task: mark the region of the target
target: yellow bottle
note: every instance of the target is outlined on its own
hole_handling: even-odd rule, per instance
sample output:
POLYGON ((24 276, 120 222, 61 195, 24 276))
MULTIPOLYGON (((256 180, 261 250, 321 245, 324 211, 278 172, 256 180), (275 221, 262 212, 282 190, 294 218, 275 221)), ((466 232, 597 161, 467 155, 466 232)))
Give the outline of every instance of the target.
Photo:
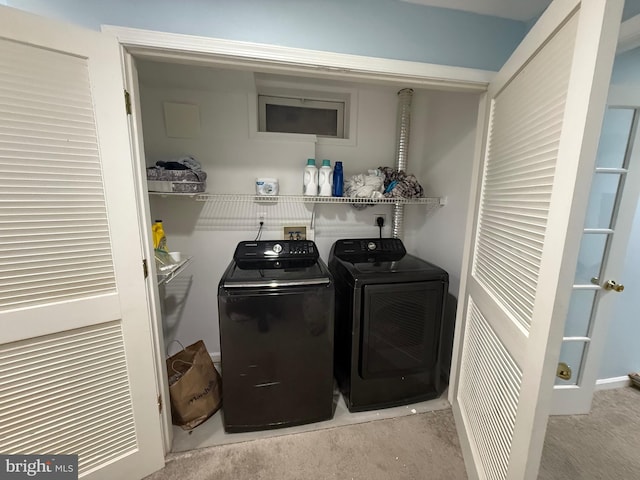
POLYGON ((153 237, 154 249, 162 251, 168 253, 168 250, 166 238, 163 226, 162 220, 156 220, 153 225, 152 228, 153 237))

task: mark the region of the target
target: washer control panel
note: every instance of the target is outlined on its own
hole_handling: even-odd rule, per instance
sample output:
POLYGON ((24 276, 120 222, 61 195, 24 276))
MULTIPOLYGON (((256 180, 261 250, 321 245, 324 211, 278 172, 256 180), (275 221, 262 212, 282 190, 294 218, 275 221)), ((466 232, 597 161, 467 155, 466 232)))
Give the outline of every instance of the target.
POLYGON ((313 241, 303 240, 275 240, 273 241, 244 241, 239 243, 236 248, 234 255, 234 260, 240 265, 246 266, 252 262, 259 262, 263 264, 270 262, 274 262, 275 267, 295 265, 296 262, 303 264, 315 262, 319 256, 317 248, 313 241))

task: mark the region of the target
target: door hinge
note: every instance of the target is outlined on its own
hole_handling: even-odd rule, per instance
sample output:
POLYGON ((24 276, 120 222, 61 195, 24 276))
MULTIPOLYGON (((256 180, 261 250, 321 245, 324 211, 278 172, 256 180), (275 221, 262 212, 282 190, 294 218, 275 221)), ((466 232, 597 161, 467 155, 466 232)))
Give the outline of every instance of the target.
POLYGON ((129 115, 133 114, 132 113, 131 98, 130 93, 126 90, 124 90, 125 104, 126 113, 129 115))
POLYGON ((158 395, 157 400, 159 413, 162 413, 163 409, 163 405, 162 396, 160 395, 158 395))
POLYGON ((142 262, 144 278, 146 279, 147 278, 149 273, 148 271, 148 267, 147 260, 143 258, 142 262))

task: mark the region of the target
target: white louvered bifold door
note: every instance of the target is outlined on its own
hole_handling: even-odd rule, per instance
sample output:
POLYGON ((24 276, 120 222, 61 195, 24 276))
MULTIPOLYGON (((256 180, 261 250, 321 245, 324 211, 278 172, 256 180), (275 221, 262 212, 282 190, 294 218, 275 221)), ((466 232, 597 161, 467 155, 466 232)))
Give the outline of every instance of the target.
POLYGON ((496 77, 482 103, 481 123, 485 124, 479 139, 473 212, 468 225, 465 260, 458 310, 456 339, 450 396, 470 478, 503 479, 536 479, 567 306, 571 290, 588 190, 617 38, 622 2, 598 0, 584 1, 559 0, 551 5, 496 77))
POLYGON ((78 454, 81 478, 140 478, 163 466, 163 458, 149 320, 146 300, 118 43, 106 35, 53 22, 0 6, 0 451, 4 454, 78 454))

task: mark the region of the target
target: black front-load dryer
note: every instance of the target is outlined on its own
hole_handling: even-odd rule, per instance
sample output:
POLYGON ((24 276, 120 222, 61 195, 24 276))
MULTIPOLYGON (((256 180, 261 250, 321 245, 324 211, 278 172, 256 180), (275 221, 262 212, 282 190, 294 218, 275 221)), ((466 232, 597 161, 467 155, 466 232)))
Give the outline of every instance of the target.
POLYGON ((435 398, 441 394, 444 387, 440 375, 440 359, 444 301, 448 291, 448 274, 443 269, 407 253, 401 240, 392 238, 378 239, 352 239, 338 240, 332 247, 329 259, 329 268, 334 277, 336 294, 335 317, 334 372, 349 411, 361 411, 407 404, 435 398))

